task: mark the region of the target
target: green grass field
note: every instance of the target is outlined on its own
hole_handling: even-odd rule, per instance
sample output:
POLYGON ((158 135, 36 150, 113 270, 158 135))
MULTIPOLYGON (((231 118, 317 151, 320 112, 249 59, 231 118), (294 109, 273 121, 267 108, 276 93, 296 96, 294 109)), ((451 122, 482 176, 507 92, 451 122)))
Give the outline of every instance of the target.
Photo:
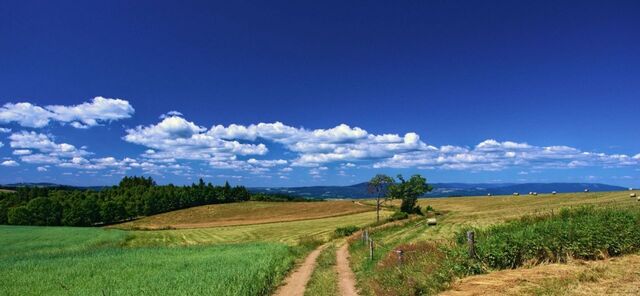
POLYGON ((299 254, 292 251, 291 247, 276 243, 257 243, 191 247, 166 248, 121 248, 127 236, 123 231, 84 228, 0 226, 0 236, 3 240, 0 246, 0 295, 216 295, 267 295, 280 281, 299 254))
MULTIPOLYGON (((334 217, 285 222, 206 228, 153 231, 129 231, 107 228, 0 226, 0 236, 3 240, 0 246, 0 295, 236 295, 267 295, 282 279, 297 259, 302 258, 313 246, 314 240, 330 238, 336 228, 352 225, 362 226, 374 222, 374 211, 334 217)), ((385 217, 390 212, 382 212, 385 217)))

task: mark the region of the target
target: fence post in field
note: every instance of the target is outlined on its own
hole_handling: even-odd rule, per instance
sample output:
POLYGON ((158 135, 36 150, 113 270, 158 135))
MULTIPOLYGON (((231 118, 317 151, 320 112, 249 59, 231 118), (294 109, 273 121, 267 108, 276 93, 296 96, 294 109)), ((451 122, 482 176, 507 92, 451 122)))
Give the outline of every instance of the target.
POLYGON ((398 265, 400 265, 400 267, 403 263, 404 257, 403 259, 404 255, 402 250, 396 250, 396 252, 398 260, 398 265))
POLYGON ((469 257, 473 257, 472 258, 476 257, 475 242, 475 232, 473 231, 467 231, 467 240, 469 257))
POLYGON ((374 248, 374 241, 371 239, 369 239, 369 250, 370 260, 373 260, 374 248))

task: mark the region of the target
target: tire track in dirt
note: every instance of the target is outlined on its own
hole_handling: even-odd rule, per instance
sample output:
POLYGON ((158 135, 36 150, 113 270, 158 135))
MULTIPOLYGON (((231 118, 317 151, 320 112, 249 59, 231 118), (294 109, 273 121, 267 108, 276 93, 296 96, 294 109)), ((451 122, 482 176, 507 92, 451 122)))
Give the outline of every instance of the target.
POLYGON ((358 295, 356 287, 355 276, 349 265, 349 253, 348 249, 349 245, 346 241, 336 252, 336 266, 338 274, 339 280, 339 287, 340 295, 345 296, 356 296, 358 295))
POLYGON ((308 282, 316 266, 317 259, 321 252, 326 246, 326 244, 317 248, 308 255, 300 266, 286 278, 285 283, 273 294, 276 296, 303 296, 308 282))

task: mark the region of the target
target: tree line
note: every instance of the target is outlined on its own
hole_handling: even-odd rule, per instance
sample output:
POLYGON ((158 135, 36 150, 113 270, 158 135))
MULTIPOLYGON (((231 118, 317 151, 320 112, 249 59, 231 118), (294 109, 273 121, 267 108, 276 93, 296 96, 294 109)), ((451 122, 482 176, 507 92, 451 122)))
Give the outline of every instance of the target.
POLYGON ((32 187, 16 188, 16 192, 0 192, 0 224, 54 226, 87 226, 109 224, 170 211, 202 205, 237 202, 250 200, 273 201, 297 201, 302 199, 278 195, 272 196, 264 193, 252 195, 244 186, 230 186, 228 182, 221 186, 215 186, 202 180, 189 186, 176 186, 171 184, 160 186, 150 177, 134 177, 123 177, 118 185, 98 191, 92 190, 82 190, 66 188, 46 188, 32 187))

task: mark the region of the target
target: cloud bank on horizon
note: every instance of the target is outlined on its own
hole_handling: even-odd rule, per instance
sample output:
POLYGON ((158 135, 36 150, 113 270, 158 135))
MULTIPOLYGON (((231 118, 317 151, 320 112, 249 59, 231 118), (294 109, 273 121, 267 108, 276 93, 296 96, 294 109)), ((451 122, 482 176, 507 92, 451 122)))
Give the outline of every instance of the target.
POLYGON ((118 158, 111 155, 97 155, 85 147, 81 138, 72 143, 57 142, 55 135, 42 131, 53 124, 76 129, 95 128, 133 117, 135 110, 128 100, 96 97, 90 101, 70 106, 57 105, 39 106, 27 102, 7 103, 0 107, 0 134, 6 135, 6 140, 0 141, 0 148, 6 145, 10 150, 10 156, 5 154, 0 166, 16 168, 23 165, 33 166, 34 171, 41 174, 49 174, 52 168, 108 176, 131 174, 137 171, 147 174, 171 174, 196 177, 216 175, 225 178, 276 178, 288 180, 293 170, 303 170, 309 178, 320 179, 327 174, 346 176, 349 170, 370 170, 372 174, 379 169, 443 170, 466 171, 498 171, 515 168, 529 170, 566 169, 586 167, 615 168, 640 166, 640 155, 611 154, 583 151, 578 148, 561 145, 551 146, 538 146, 526 143, 488 139, 472 146, 429 145, 416 132, 379 134, 371 133, 360 127, 353 127, 345 123, 332 127, 313 129, 291 126, 281 122, 261 123, 246 125, 236 124, 222 125, 210 123, 207 127, 189 120, 178 111, 171 111, 160 116, 159 122, 122 129, 122 143, 113 143, 112 150, 119 150, 119 145, 134 144, 144 149, 143 153, 118 158), (222 174, 228 171, 235 172, 231 175, 222 174))

